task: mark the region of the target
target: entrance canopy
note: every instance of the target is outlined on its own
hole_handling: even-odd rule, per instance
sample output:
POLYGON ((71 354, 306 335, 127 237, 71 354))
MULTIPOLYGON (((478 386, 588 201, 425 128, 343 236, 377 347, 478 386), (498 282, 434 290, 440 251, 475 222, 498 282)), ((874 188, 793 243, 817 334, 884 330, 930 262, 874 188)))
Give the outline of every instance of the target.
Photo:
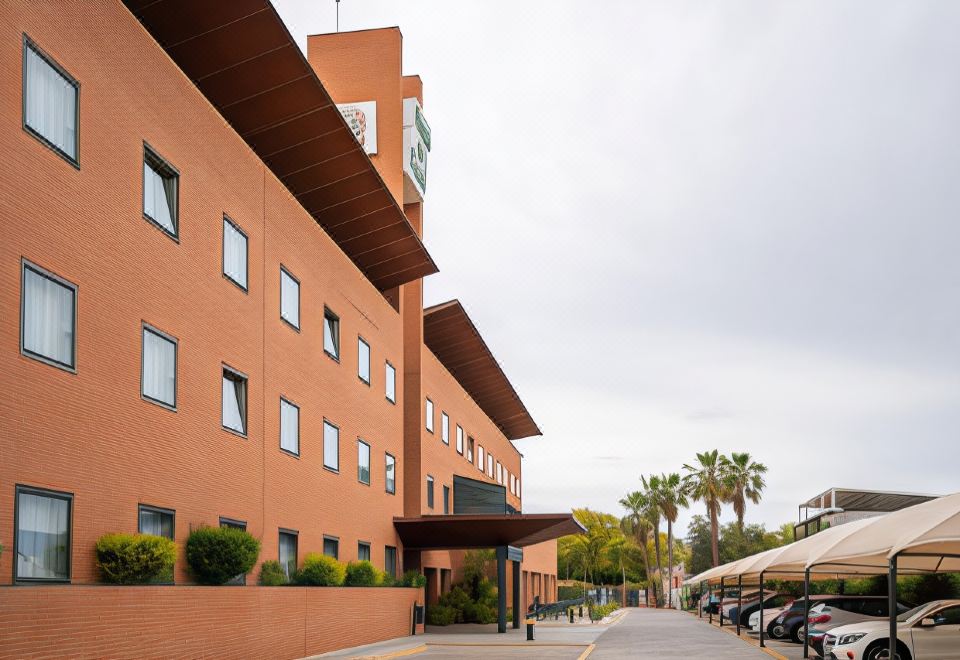
POLYGON ((487 548, 506 546, 522 547, 554 539, 566 535, 583 533, 585 529, 570 513, 562 514, 501 514, 424 516, 411 518, 394 518, 394 525, 405 548, 421 550, 487 548))

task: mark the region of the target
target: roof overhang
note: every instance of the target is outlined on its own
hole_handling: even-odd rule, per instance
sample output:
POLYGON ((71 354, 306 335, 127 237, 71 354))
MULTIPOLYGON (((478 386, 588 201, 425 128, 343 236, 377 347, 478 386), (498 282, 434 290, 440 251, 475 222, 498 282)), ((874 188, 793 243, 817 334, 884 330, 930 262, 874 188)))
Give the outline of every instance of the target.
POLYGON ((437 268, 411 224, 341 115, 269 0, 122 0, 128 8, 178 66, 379 291, 383 291, 437 272, 437 268))
POLYGON ((461 304, 458 300, 453 300, 424 309, 424 342, 445 367, 450 372, 484 412, 501 430, 508 439, 512 440, 543 434, 539 428, 461 304))
POLYGON ((405 548, 422 550, 488 548, 503 546, 524 547, 568 535, 584 533, 585 529, 572 514, 503 514, 426 516, 411 518, 394 518, 394 525, 405 548))
POLYGON ((890 512, 895 511, 935 499, 941 496, 928 494, 841 488, 831 488, 803 503, 799 506, 813 509, 830 508, 838 508, 845 511, 890 512))

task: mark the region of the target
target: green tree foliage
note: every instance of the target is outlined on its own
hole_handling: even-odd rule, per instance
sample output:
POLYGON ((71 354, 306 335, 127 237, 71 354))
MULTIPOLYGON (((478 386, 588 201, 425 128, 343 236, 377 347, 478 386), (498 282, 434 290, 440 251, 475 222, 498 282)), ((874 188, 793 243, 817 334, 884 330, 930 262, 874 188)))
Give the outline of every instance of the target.
POLYGON ((383 575, 369 560, 362 560, 358 561, 352 561, 347 564, 346 568, 344 586, 356 586, 369 587, 381 585, 383 579, 383 575))
POLYGON ((780 535, 775 532, 767 532, 763 524, 753 524, 742 526, 735 521, 722 526, 720 536, 720 562, 725 563, 733 561, 783 545, 780 535))
POLYGON ((737 524, 742 527, 746 508, 747 501, 758 504, 761 498, 762 492, 766 485, 763 476, 767 472, 767 468, 764 464, 753 461, 749 453, 742 453, 732 452, 730 459, 724 456, 720 457, 728 492, 729 500, 737 517, 737 524))
POLYGON ((238 576, 247 573, 255 564, 260 552, 260 541, 244 530, 231 527, 199 527, 191 532, 186 542, 186 558, 192 574, 200 584, 221 585, 238 576))
POLYGON ((724 470, 724 463, 717 450, 697 454, 697 461, 695 465, 686 464, 682 467, 688 472, 684 478, 686 493, 695 501, 702 502, 706 505, 711 533, 711 550, 712 566, 719 565, 719 519, 721 504, 730 499, 730 485, 724 470))
POLYGON ((117 533, 101 536, 96 545, 97 566, 106 582, 120 584, 148 584, 165 575, 171 575, 176 557, 177 547, 173 541, 164 537, 142 534, 117 533))

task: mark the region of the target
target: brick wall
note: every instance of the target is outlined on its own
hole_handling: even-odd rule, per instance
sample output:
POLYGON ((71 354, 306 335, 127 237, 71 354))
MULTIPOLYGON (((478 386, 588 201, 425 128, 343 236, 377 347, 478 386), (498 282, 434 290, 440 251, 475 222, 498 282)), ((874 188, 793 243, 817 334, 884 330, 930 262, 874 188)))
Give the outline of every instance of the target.
POLYGON ((298 658, 411 634, 413 604, 424 602, 422 589, 390 588, 221 587, 150 587, 64 586, 60 587, 0 587, 0 658, 187 658, 208 657, 229 658, 298 658), (362 619, 363 625, 351 624, 362 619))

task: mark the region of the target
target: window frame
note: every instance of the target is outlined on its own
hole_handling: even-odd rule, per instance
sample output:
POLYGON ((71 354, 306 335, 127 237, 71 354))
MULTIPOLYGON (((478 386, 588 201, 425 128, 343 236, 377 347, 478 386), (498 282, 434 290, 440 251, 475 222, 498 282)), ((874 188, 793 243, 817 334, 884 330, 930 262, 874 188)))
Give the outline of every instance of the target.
POLYGON ((79 286, 24 258, 21 258, 20 307, 20 352, 23 356, 74 374, 78 372, 78 336, 79 298, 79 286), (25 347, 25 318, 26 306, 25 277, 27 268, 35 274, 48 279, 71 290, 73 294, 73 343, 72 350, 73 364, 69 365, 30 350, 25 347))
POLYGON ((394 405, 396 404, 396 368, 389 360, 385 360, 385 397, 387 401, 394 405), (392 399, 387 388, 387 384, 392 384, 393 396, 392 399), (391 378, 386 376, 387 369, 391 372, 391 378))
POLYGON ((486 470, 484 447, 478 443, 475 445, 476 457, 476 466, 478 470, 485 474, 486 470))
POLYGON ((467 434, 467 444, 465 457, 472 465, 474 460, 474 455, 476 444, 475 439, 467 434))
POLYGON ((249 294, 249 278, 250 274, 249 253, 249 236, 227 213, 223 213, 222 239, 221 242, 221 276, 236 286, 246 294, 249 294), (242 284, 226 273, 226 233, 228 224, 244 238, 245 252, 244 260, 246 285, 242 284))
POLYGON ((358 541, 357 550, 357 561, 368 561, 372 563, 372 543, 367 541, 358 541), (366 548, 368 557, 365 560, 360 558, 360 550, 361 546, 366 548))
POLYGON ((498 484, 503 484, 503 467, 501 462, 497 460, 496 465, 496 480, 498 484))
POLYGON ((463 456, 465 451, 465 439, 466 435, 463 428, 460 424, 456 424, 456 431, 457 435, 456 440, 456 449, 457 453, 463 456))
POLYGON ((288 398, 281 394, 279 398, 279 422, 278 426, 279 440, 279 445, 281 452, 299 459, 300 455, 300 406, 288 398), (297 413, 297 432, 296 436, 297 450, 296 452, 290 450, 283 447, 283 415, 284 403, 294 408, 297 413))
POLYGON ((228 432, 243 438, 248 437, 249 382, 247 375, 240 371, 231 367, 225 363, 221 363, 221 399, 222 399, 222 381, 226 374, 225 372, 229 372, 243 381, 245 390, 245 403, 244 410, 240 411, 244 429, 243 432, 238 431, 227 426, 223 422, 223 399, 221 402, 221 428, 228 432))
POLYGON ((178 373, 179 359, 179 340, 173 336, 142 320, 141 325, 141 362, 140 389, 141 399, 147 402, 161 407, 177 413, 178 385, 179 377, 178 373), (172 343, 174 347, 174 378, 173 405, 149 396, 144 393, 145 350, 144 349, 144 332, 149 332, 172 343))
POLYGON ((81 88, 80 82, 24 32, 22 36, 23 40, 22 59, 21 117, 23 130, 36 139, 44 146, 73 166, 76 170, 80 170, 80 110, 81 88), (76 94, 74 117, 75 127, 75 143, 76 157, 72 157, 41 134, 27 124, 27 53, 28 49, 34 52, 74 87, 76 94))
POLYGON ((141 513, 144 511, 163 514, 169 514, 172 520, 171 529, 172 529, 173 537, 169 540, 176 541, 176 510, 143 503, 138 503, 137 514, 137 529, 138 533, 143 534, 141 522, 141 513))
POLYGON ((357 374, 360 381, 369 387, 371 386, 372 376, 372 350, 370 344, 362 337, 364 336, 358 334, 358 345, 357 343, 358 351, 358 363, 357 361, 358 370, 357 374), (360 344, 362 344, 366 347, 367 353, 367 379, 364 379, 361 373, 361 356, 362 354, 360 344))
POLYGON ((450 442, 449 433, 449 415, 445 411, 441 410, 441 439, 443 443, 449 446, 450 442))
POLYGON ((146 180, 141 167, 141 204, 142 216, 150 224, 161 231, 172 240, 179 244, 179 203, 180 199, 179 188, 180 171, 174 166, 154 148, 147 142, 143 140, 143 155, 142 164, 148 164, 159 176, 164 176, 161 170, 166 170, 168 176, 175 178, 173 221, 174 229, 173 234, 158 221, 151 217, 146 211, 145 202, 146 180))
POLYGON ((434 403, 430 397, 425 397, 424 411, 425 425, 425 430, 431 434, 434 434, 435 425, 434 421, 435 413, 435 407, 434 403), (427 409, 429 409, 429 413, 428 415, 427 409))
POLYGON ((435 485, 435 480, 433 476, 427 473, 426 478, 426 502, 429 509, 435 509, 435 499, 434 495, 435 485))
POLYGON ((443 509, 444 515, 449 515, 450 511, 450 501, 451 489, 449 485, 444 484, 442 487, 443 491, 443 509))
POLYGON ((340 439, 341 428, 325 417, 324 416, 322 430, 323 428, 323 451, 322 460, 324 469, 335 474, 340 474, 340 463, 339 459, 340 439), (337 444, 336 467, 332 467, 327 464, 326 428, 328 425, 337 431, 337 444))
POLYGON ((17 483, 15 487, 13 522, 13 528, 14 532, 12 566, 14 584, 69 584, 72 580, 72 572, 73 564, 72 560, 73 540, 73 506, 74 494, 66 491, 59 491, 17 483), (67 578, 34 578, 20 577, 17 570, 18 562, 20 537, 19 520, 19 498, 22 493, 43 497, 48 497, 65 500, 68 507, 67 525, 68 529, 67 566, 67 578))
POLYGON ((293 537, 294 541, 294 572, 297 569, 299 557, 299 531, 287 528, 278 527, 278 553, 277 557, 282 569, 288 580, 292 580, 292 573, 287 573, 288 569, 281 557, 281 552, 282 546, 281 542, 283 536, 293 537))
POLYGON ((395 456, 389 452, 385 452, 385 461, 384 465, 385 469, 385 491, 387 494, 394 495, 396 494, 397 470, 397 461, 395 456), (393 470, 392 489, 390 485, 391 481, 388 477, 388 473, 387 468, 391 458, 393 462, 393 470))
POLYGON ((300 333, 300 320, 302 311, 301 304, 301 294, 300 296, 301 283, 299 279, 287 268, 281 263, 280 266, 280 315, 281 320, 298 333, 300 333), (285 275, 297 284, 297 319, 298 321, 296 325, 284 316, 283 307, 283 278, 285 275))
POLYGON ((324 534, 322 538, 323 544, 322 554, 326 556, 331 556, 339 562, 339 549, 340 537, 324 534), (326 551, 326 546, 328 541, 332 542, 336 544, 336 553, 333 555, 328 555, 326 551))
POLYGON ((342 348, 340 337, 341 333, 340 322, 340 318, 329 306, 324 305, 323 322, 323 350, 326 355, 338 363, 341 361, 340 356, 342 348), (337 352, 334 354, 327 350, 326 342, 327 322, 328 317, 335 321, 336 335, 333 342, 337 352))
POLYGON ((371 445, 359 437, 357 440, 358 458, 358 468, 357 477, 359 483, 370 487, 372 483, 372 450, 371 445), (367 481, 362 481, 360 470, 361 469, 360 456, 361 446, 366 447, 367 453, 367 481))
POLYGON ((399 557, 396 546, 384 545, 384 572, 396 579, 399 568, 399 557), (392 572, 387 570, 387 557, 392 555, 393 562, 392 572))

